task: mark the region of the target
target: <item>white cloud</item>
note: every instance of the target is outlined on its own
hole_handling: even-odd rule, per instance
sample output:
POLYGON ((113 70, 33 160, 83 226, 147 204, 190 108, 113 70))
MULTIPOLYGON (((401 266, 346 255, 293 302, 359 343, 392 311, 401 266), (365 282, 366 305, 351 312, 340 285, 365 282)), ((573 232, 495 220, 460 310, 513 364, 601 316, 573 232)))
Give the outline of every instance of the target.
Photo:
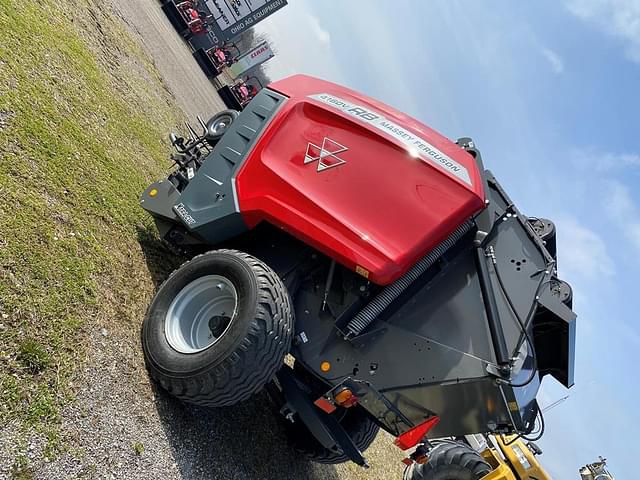
MULTIPOLYGON (((588 201, 594 190, 601 192, 601 201, 598 209, 603 212, 605 218, 613 228, 609 236, 612 240, 621 239, 631 245, 635 251, 640 252, 640 207, 634 199, 631 189, 623 183, 635 178, 640 174, 640 155, 633 153, 614 153, 602 152, 595 149, 574 149, 569 156, 571 162, 576 169, 583 170, 577 176, 582 178, 586 174, 584 197, 581 201, 588 201)), ((576 192, 571 192, 570 197, 576 197, 576 192)))
POLYGON ((266 72, 275 80, 298 73, 304 73, 344 84, 345 80, 342 68, 332 51, 332 41, 330 33, 321 23, 317 16, 313 14, 310 5, 305 0, 298 0, 290 3, 286 8, 256 25, 255 29, 257 34, 264 34, 272 43, 276 52, 276 56, 265 64, 266 72))
POLYGON ((558 53, 550 49, 545 47, 541 47, 540 52, 549 63, 553 72, 559 75, 564 72, 564 62, 558 53))
POLYGON ((636 217, 636 222, 631 225, 630 226, 627 234, 630 240, 636 248, 640 251, 640 223, 636 217))
POLYGON ((636 0, 566 0, 566 4, 570 12, 583 20, 593 24, 603 31, 621 40, 624 44, 627 57, 635 62, 640 63, 640 1, 636 0))
POLYGON ((622 221, 634 215, 635 211, 635 206, 627 188, 619 182, 613 181, 609 181, 610 189, 607 198, 607 205, 609 211, 615 219, 622 221))
POLYGON ((359 82, 354 84, 353 73, 349 78, 346 73, 352 65, 340 66, 338 51, 346 50, 363 65, 361 75, 366 76, 369 90, 362 92, 394 105, 401 111, 412 112, 421 97, 415 94, 414 81, 402 74, 395 75, 393 89, 389 88, 389 72, 405 72, 409 59, 398 57, 398 43, 377 40, 397 37, 397 31, 382 10, 369 8, 367 3, 354 4, 350 2, 340 2, 340 15, 331 20, 331 24, 323 23, 323 16, 316 13, 319 3, 308 0, 296 0, 281 11, 255 26, 258 33, 265 33, 273 43, 278 54, 266 64, 266 71, 275 79, 297 73, 305 73, 362 91, 359 82), (349 44, 338 44, 336 29, 348 31, 351 39, 349 44))
POLYGON ((640 252, 640 211, 633 200, 628 187, 617 181, 609 181, 609 190, 605 199, 605 204, 608 212, 611 218, 619 227, 629 242, 640 252))
POLYGON ((341 45, 342 48, 349 48, 363 66, 361 74, 368 76, 367 82, 373 85, 372 91, 363 92, 388 103, 392 104, 401 111, 410 113, 414 111, 421 97, 415 93, 414 82, 408 72, 411 59, 405 54, 399 55, 401 38, 405 38, 404 32, 399 32, 399 26, 391 21, 387 12, 381 8, 370 8, 368 3, 358 3, 346 1, 340 3, 342 24, 344 28, 348 28, 354 42, 349 45, 341 45), (392 79, 392 88, 390 88, 390 79, 392 79))
POLYGON ((609 277, 615 274, 614 263, 608 253, 606 244, 598 234, 582 225, 572 218, 568 218, 558 222, 558 244, 558 250, 561 254, 561 264, 563 275, 570 279, 574 278, 578 279, 597 280, 603 277, 609 277))
POLYGON ((577 166, 584 166, 590 168, 594 168, 599 171, 623 170, 629 167, 640 167, 640 155, 633 153, 618 153, 602 152, 592 149, 575 149, 571 154, 573 163, 577 166))
POLYGON ((320 22, 316 16, 309 14, 307 16, 313 35, 320 41, 320 43, 326 46, 330 46, 331 41, 331 37, 328 31, 321 26, 320 22))

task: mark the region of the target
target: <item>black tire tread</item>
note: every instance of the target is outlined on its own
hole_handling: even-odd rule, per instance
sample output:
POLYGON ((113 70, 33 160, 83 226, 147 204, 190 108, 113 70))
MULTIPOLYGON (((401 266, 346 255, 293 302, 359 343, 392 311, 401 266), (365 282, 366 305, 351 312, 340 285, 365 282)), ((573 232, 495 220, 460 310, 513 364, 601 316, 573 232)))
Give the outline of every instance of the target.
POLYGON ((452 441, 439 443, 430 451, 428 461, 423 464, 414 464, 409 467, 405 476, 405 480, 435 480, 443 478, 450 480, 465 479, 478 480, 487 474, 492 470, 491 466, 475 451, 468 446, 461 443, 452 441))
MULTIPOLYGON (((303 455, 311 461, 322 464, 337 464, 346 462, 350 460, 342 451, 338 451, 330 450, 324 447, 308 433, 306 435, 300 432, 295 435, 290 437, 293 448, 299 453, 303 455)), ((374 441, 379 430, 379 426, 367 416, 359 415, 356 421, 352 421, 347 425, 343 426, 361 452, 364 452, 374 441)))
POLYGON ((258 289, 258 304, 255 317, 246 336, 240 343, 232 354, 228 356, 216 367, 189 378, 178 378, 165 375, 147 362, 150 375, 166 390, 179 399, 202 406, 213 407, 229 406, 245 400, 262 389, 282 366, 285 355, 289 352, 293 328, 293 311, 290 298, 284 285, 275 272, 260 260, 248 254, 236 250, 220 249, 201 254, 184 263, 170 275, 160 287, 159 291, 181 269, 190 263, 213 252, 231 255, 246 263, 251 269, 256 277, 258 289))

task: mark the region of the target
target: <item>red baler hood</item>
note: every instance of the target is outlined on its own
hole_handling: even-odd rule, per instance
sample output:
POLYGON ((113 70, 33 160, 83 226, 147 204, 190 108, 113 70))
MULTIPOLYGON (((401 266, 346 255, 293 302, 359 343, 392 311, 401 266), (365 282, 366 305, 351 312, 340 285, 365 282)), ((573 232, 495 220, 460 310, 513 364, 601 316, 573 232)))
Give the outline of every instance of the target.
POLYGON ((289 97, 263 134, 237 175, 236 182, 240 211, 250 227, 264 220, 275 224, 377 283, 386 284, 395 280, 464 221, 484 207, 484 198, 482 182, 475 159, 453 142, 412 118, 374 100, 338 85, 302 75, 297 75, 270 85, 271 89, 289 97))

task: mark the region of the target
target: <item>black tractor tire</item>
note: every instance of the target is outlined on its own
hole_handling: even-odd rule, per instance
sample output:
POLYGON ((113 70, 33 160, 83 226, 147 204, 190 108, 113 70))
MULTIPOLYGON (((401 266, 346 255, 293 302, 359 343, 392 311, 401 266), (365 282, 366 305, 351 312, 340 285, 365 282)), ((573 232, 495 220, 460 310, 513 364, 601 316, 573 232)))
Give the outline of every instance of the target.
MULTIPOLYGON (((301 421, 297 421, 286 428, 291 445, 296 451, 314 462, 324 464, 337 464, 349 461, 348 457, 340 450, 331 450, 326 448, 318 441, 301 421)), ((346 432, 352 439, 359 450, 363 452, 373 443, 379 430, 379 426, 374 422, 366 411, 360 407, 355 406, 347 409, 340 409, 334 413, 340 416, 339 422, 346 432)))
MULTIPOLYGON (((197 256, 182 265, 160 287, 147 312, 141 333, 144 356, 149 373, 168 393, 182 400, 199 405, 214 407, 229 406, 245 400, 262 389, 282 366, 285 355, 289 352, 294 322, 291 301, 285 286, 274 271, 258 259, 242 252, 231 250, 216 250, 197 256), (198 351, 184 353, 170 344, 165 324, 173 301, 191 282, 213 274, 233 285, 236 297, 235 309, 232 317, 226 319, 226 325, 213 344, 198 351)), ((208 324, 212 336, 214 331, 211 322, 220 317, 213 317, 208 324)))
POLYGON ((430 451, 427 462, 423 464, 414 463, 405 470, 404 480, 478 480, 492 471, 492 468, 478 453, 465 444, 451 441, 439 443, 430 451))

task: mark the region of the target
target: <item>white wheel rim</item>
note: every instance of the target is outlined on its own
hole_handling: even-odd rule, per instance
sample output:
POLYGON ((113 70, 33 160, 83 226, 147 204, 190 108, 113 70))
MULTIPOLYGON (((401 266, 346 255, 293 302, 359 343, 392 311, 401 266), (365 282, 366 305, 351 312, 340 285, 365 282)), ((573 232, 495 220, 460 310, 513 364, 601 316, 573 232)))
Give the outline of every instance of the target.
POLYGON ((186 285, 176 296, 171 303, 165 317, 165 336, 170 346, 179 353, 190 354, 197 353, 209 348, 220 340, 228 330, 237 315, 237 293, 235 287, 227 278, 217 275, 208 275, 199 278, 186 285))

